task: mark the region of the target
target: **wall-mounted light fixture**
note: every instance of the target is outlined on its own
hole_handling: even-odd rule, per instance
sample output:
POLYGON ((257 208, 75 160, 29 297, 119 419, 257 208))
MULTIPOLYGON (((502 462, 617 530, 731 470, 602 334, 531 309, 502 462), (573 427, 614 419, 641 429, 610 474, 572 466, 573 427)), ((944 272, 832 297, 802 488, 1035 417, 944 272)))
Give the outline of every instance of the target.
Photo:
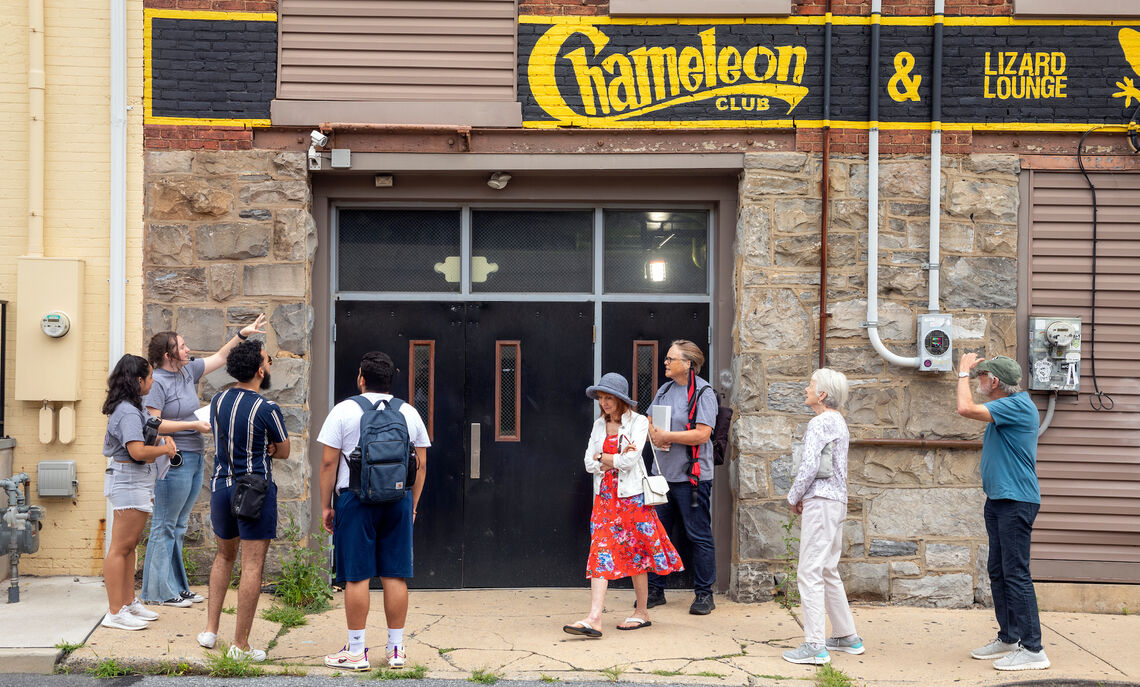
POLYGON ((496 172, 491 174, 486 184, 492 189, 499 190, 506 188, 512 177, 509 173, 500 172, 496 172))

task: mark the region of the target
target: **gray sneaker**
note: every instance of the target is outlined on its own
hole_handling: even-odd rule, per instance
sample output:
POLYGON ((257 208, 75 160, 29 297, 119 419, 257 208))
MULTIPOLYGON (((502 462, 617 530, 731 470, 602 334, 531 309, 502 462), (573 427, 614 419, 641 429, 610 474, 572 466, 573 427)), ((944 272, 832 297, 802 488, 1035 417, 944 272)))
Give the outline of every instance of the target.
POLYGON ((1049 668, 1051 664, 1043 649, 1036 652, 1031 651, 1019 645, 1013 652, 1003 658, 994 661, 993 666, 996 670, 1010 671, 1033 670, 1041 670, 1049 668))
POLYGON ((830 651, 839 651, 856 655, 863 654, 865 650, 862 639, 858 635, 854 634, 844 637, 834 637, 826 639, 826 648, 830 651))
POLYGON ((976 659, 983 660, 991 660, 1004 657, 1015 651, 1020 646, 1016 643, 1004 643, 1000 639, 996 639, 981 647, 971 651, 971 656, 976 659))
POLYGON ((827 649, 824 645, 812 644, 805 642, 795 649, 783 652, 782 657, 787 661, 798 664, 808 664, 821 665, 830 663, 830 656, 827 649))

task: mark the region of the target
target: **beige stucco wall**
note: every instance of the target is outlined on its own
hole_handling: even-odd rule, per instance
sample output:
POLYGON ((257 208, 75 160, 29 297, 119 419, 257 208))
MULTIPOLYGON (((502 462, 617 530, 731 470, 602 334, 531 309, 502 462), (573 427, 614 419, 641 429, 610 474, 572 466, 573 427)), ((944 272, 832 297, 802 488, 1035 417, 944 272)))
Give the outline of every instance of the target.
MULTIPOLYGON (((110 3, 45 0, 46 126, 44 255, 51 257, 76 257, 85 260, 82 329, 69 335, 82 337, 81 400, 77 405, 76 441, 69 446, 40 444, 37 438, 37 404, 11 400, 16 365, 13 326, 20 296, 15 292, 16 257, 26 254, 28 217, 28 9, 26 0, 0 0, 0 25, 5 31, 0 45, 0 127, 5 133, 0 155, 4 191, 0 195, 0 299, 9 301, 5 431, 18 441, 13 470, 26 472, 34 478, 38 461, 48 459, 76 461, 80 490, 77 499, 36 497, 33 489, 32 502, 47 508, 39 553, 21 558, 22 574, 100 574, 106 503, 102 493, 104 461, 100 453, 106 420, 100 411, 108 370, 109 308, 110 146, 110 3)), ((125 350, 140 353, 142 332, 141 261, 142 239, 142 2, 127 0, 128 112, 125 350)))

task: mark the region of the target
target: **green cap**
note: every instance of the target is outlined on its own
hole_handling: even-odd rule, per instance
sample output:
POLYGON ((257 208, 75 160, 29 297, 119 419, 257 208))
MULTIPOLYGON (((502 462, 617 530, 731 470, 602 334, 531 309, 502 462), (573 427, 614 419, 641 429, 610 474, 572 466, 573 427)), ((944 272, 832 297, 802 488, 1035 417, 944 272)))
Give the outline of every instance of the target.
POLYGON ((997 356, 978 363, 972 370, 974 376, 981 372, 985 372, 994 376, 1003 383, 1011 386, 1016 385, 1021 381, 1022 373, 1020 365, 1014 360, 1005 356, 997 356))

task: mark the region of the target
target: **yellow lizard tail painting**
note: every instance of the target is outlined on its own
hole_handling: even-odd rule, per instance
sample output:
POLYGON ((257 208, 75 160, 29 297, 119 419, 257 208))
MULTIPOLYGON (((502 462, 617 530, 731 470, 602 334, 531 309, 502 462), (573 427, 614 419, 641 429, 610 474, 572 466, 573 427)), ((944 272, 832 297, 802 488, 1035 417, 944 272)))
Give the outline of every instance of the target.
MULTIPOLYGON (((1129 28, 1123 28, 1119 31, 1118 38, 1126 59, 1136 74, 1140 77, 1140 32, 1129 28)), ((1125 97, 1125 108, 1131 107, 1133 97, 1140 103, 1140 90, 1136 86, 1132 78, 1125 76, 1122 81, 1118 81, 1115 85, 1122 90, 1113 94, 1113 98, 1120 97, 1125 97)))

